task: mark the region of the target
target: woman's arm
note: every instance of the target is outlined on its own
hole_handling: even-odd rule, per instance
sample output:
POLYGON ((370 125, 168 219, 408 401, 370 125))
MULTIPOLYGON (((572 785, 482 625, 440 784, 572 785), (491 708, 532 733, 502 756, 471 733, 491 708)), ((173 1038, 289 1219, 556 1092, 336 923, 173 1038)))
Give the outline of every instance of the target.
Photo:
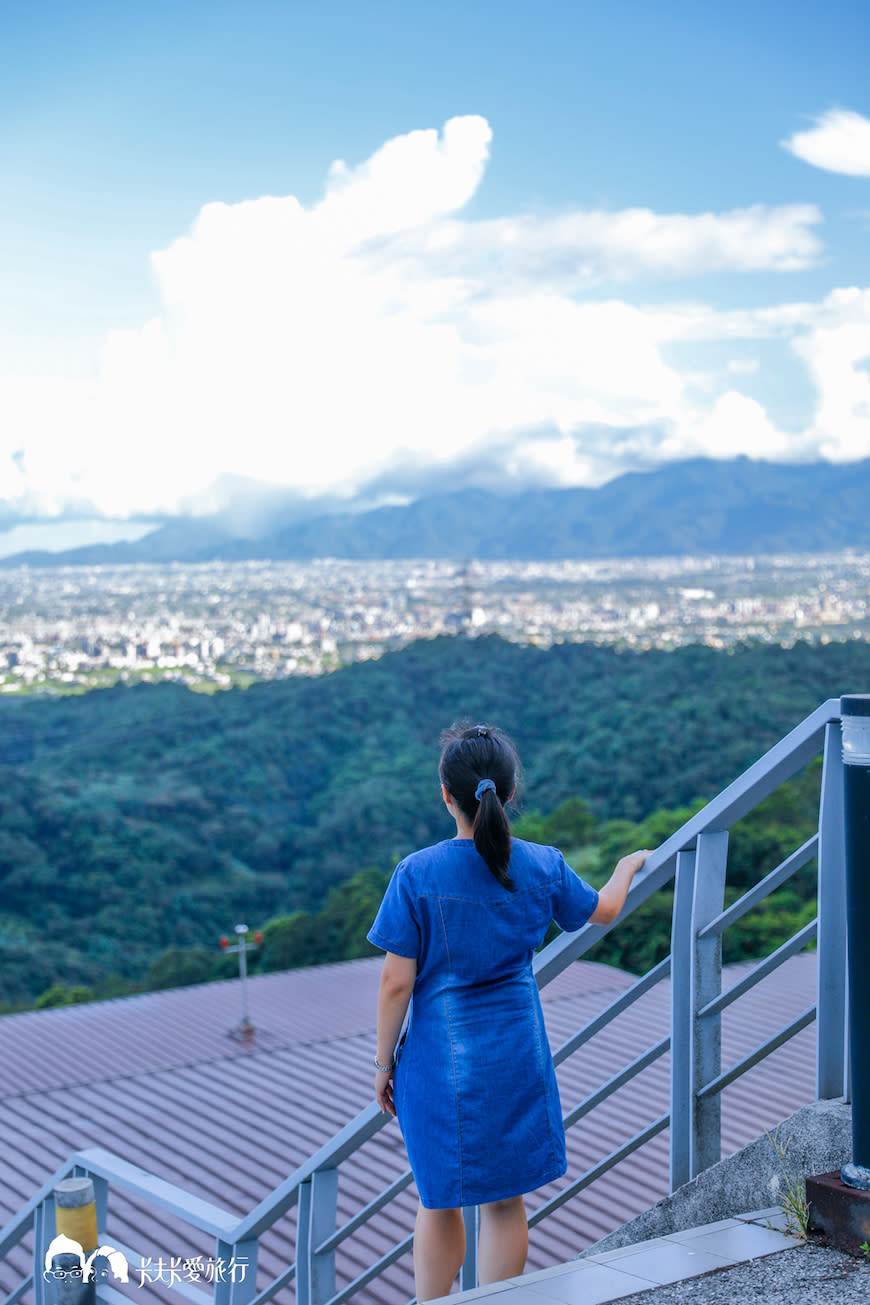
POLYGON ((634 876, 650 854, 650 850, 639 850, 622 858, 617 864, 610 879, 599 892, 598 906, 590 918, 591 923, 610 924, 615 920, 623 908, 634 876))
POLYGON ((375 1071, 375 1095, 382 1112, 396 1114, 393 1095, 394 1053, 402 1028, 416 979, 416 960, 388 952, 385 957, 379 988, 377 1014, 377 1060, 380 1065, 391 1068, 375 1071))

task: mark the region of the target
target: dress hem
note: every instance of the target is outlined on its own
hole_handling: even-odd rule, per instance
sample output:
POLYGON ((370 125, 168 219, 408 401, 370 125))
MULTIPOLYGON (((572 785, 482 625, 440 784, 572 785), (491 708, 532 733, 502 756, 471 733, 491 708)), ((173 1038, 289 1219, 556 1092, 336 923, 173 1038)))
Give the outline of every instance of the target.
POLYGON ((545 1174, 529 1183, 523 1183, 508 1190, 499 1189, 499 1194, 478 1194, 452 1202, 429 1204, 419 1192, 420 1201, 424 1208, 433 1210, 442 1209, 467 1208, 499 1201, 508 1200, 531 1193, 543 1186, 564 1176, 567 1171, 567 1160, 561 1167, 545 1174))

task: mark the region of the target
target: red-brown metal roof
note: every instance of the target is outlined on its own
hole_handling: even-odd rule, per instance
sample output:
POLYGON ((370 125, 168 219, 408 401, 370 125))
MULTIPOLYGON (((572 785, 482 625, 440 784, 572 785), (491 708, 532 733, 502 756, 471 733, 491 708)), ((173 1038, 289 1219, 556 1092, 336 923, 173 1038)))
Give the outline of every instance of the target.
MULTIPOLYGON (((0 1140, 3 1174, 0 1190, 0 1226, 8 1221, 73 1151, 98 1145, 242 1217, 370 1101, 376 996, 381 959, 375 958, 249 979, 249 1012, 257 1034, 249 1044, 228 1035, 241 1016, 238 980, 0 1018, 0 1140)), ((532 1231, 528 1268, 536 1269, 568 1258, 649 1206, 667 1192, 668 1162, 666 1131, 532 1231)), ((723 1154, 731 1153, 814 1097, 815 1031, 810 1027, 723 1093, 723 1154)), ((568 1132, 569 1177, 528 1198, 529 1212, 668 1108, 668 1060, 665 1056, 568 1132)), ((569 1109, 669 1030, 669 984, 663 982, 559 1068, 563 1107, 569 1109)), ((724 1012, 723 1065, 728 1066, 815 1001, 815 955, 804 953, 724 1012)), ((542 993, 551 1041, 555 1047, 633 982, 631 976, 606 966, 583 962, 571 966, 542 993)), ((133 1200, 110 1199, 109 1233, 151 1258, 213 1253, 215 1248, 173 1218, 133 1200)), ((392 1122, 341 1169, 338 1217, 342 1223, 407 1167, 399 1129, 392 1122)), ((416 1201, 411 1188, 337 1253, 340 1284, 368 1266, 412 1226, 416 1201)), ((409 1255, 357 1297, 358 1305, 396 1305, 414 1295, 409 1255)), ((261 1241, 261 1286, 292 1260, 295 1215, 290 1213, 261 1241)), ((20 1250, 0 1267, 0 1290, 11 1291, 20 1280, 28 1258, 20 1250)), ((730 967, 726 985, 746 968, 730 967)))

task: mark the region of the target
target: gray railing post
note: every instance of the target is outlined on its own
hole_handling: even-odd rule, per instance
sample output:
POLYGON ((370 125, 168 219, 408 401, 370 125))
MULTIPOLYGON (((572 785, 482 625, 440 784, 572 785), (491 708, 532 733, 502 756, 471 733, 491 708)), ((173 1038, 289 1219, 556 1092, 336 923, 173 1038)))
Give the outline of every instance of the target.
POLYGON ((677 856, 671 944, 671 1083, 670 1106, 670 1188, 672 1192, 691 1179, 691 1151, 693 1075, 692 1029, 693 1023, 692 990, 693 953, 691 933, 696 853, 693 849, 679 852, 677 856))
POLYGON ((478 1284, 477 1279, 478 1272, 477 1255, 479 1228, 479 1206, 471 1206, 462 1208, 466 1235, 466 1255, 460 1270, 460 1290, 464 1291, 476 1288, 478 1284))
POLYGON ((841 730, 838 721, 826 725, 819 816, 818 876, 818 915, 817 1064, 816 1083, 817 1097, 821 1100, 843 1097, 847 1092, 847 1050, 846 877, 844 831, 844 769, 842 757, 841 730))
POLYGON ((232 1242, 218 1238, 216 1242, 216 1270, 213 1300, 215 1305, 246 1305, 256 1294, 258 1243, 256 1239, 237 1242, 232 1242))
POLYGON ((678 853, 672 930, 671 1091, 670 1115, 671 1145, 670 1184, 673 1191, 719 1160, 721 1148, 721 1107, 718 1093, 699 1100, 699 1090, 721 1071, 721 1015, 716 1012, 700 1018, 698 1012, 721 992, 722 945, 720 932, 701 939, 697 935, 723 911, 728 835, 719 831, 698 834, 695 850, 678 853))
POLYGON ((45 1305, 48 1298, 47 1284, 44 1276, 46 1251, 55 1234, 55 1213, 54 1198, 52 1194, 40 1202, 34 1213, 33 1276, 34 1305, 45 1305))
POLYGON ((719 1092, 699 1100, 697 1092, 721 1073, 721 1014, 717 1012, 700 1017, 698 1012, 721 993, 722 956, 722 934, 718 931, 699 939, 699 933, 723 912, 727 859, 728 831, 701 833, 697 841, 694 897, 691 935, 694 954, 693 985, 693 1075, 691 1177, 695 1177, 721 1159, 721 1100, 719 1092))
POLYGON ((240 1242, 234 1242, 217 1237, 215 1251, 215 1268, 213 1305, 246 1305, 256 1294, 258 1244, 256 1239, 240 1242))
POLYGON ((301 1182, 299 1189, 296 1243, 296 1305, 312 1305, 311 1297, 310 1233, 312 1214, 312 1203, 311 1178, 301 1182))
POLYGON ((849 695, 841 698, 841 721, 844 770, 844 830, 848 941, 847 945, 853 1150, 851 1162, 844 1165, 841 1171, 842 1183, 870 1192, 870 1040, 867 1035, 870 1024, 870 695, 849 695))
POLYGON ((335 1250, 317 1253, 317 1247, 335 1231, 337 1204, 338 1168, 317 1169, 300 1187, 296 1253, 296 1305, 323 1305, 335 1292, 335 1250))
MULTIPOLYGON (((231 1280, 222 1274, 219 1277, 216 1270, 213 1295, 213 1305, 230 1305, 231 1301, 232 1285, 231 1280)), ((231 1244, 218 1238, 215 1245, 215 1265, 227 1262, 232 1252, 231 1244)))

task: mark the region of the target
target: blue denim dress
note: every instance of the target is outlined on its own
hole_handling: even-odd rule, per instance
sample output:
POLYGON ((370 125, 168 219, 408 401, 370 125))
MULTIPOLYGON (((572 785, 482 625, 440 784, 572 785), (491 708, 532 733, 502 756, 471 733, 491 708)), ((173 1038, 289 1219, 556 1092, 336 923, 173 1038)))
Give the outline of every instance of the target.
POLYGON ((428 1208, 450 1208, 505 1199, 525 1193, 564 1174, 566 1167, 565 1140, 559 1096, 531 959, 553 918, 564 931, 578 930, 595 910, 599 895, 570 869, 557 849, 514 839, 510 868, 514 893, 499 885, 470 840, 452 839, 412 854, 397 866, 368 937, 379 948, 418 961, 408 1024, 397 1055, 394 1101, 421 1201, 428 1208))

